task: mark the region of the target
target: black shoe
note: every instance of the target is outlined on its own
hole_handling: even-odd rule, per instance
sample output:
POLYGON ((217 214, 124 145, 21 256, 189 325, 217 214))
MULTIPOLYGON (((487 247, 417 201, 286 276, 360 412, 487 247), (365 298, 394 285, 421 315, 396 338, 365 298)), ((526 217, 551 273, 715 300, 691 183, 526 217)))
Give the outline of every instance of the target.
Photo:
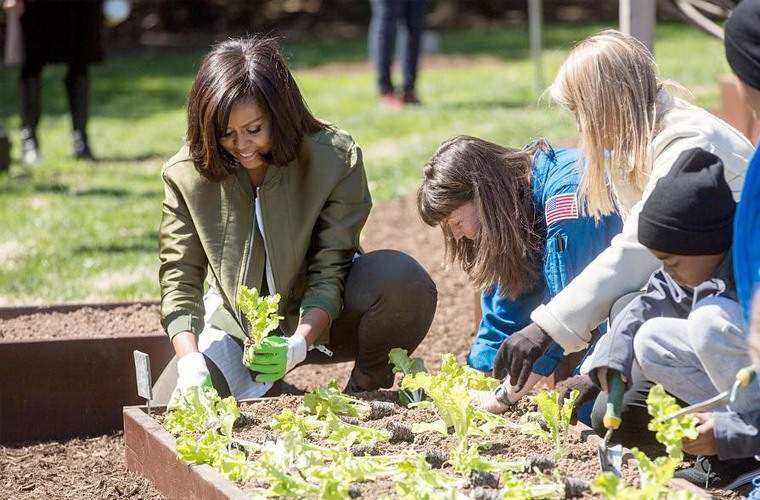
POLYGON ((21 132, 21 138, 22 160, 25 165, 34 165, 39 163, 42 159, 39 151, 39 147, 36 136, 33 130, 24 127, 21 132))
POLYGON ((699 457, 691 467, 674 472, 674 477, 686 480, 703 488, 735 489, 747 483, 760 473, 760 462, 752 458, 724 460, 719 460, 715 457, 699 457))
POLYGON ((86 133, 82 131, 74 131, 72 134, 72 138, 73 150, 75 158, 83 160, 94 161, 94 157, 89 146, 86 133))

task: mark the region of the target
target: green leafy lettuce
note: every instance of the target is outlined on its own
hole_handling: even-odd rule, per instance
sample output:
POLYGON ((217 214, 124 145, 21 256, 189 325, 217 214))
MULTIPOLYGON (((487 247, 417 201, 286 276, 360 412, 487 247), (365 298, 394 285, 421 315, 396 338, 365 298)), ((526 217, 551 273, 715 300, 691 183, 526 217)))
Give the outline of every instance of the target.
POLYGON ((658 384, 650 390, 647 400, 648 411, 652 418, 648 428, 656 433, 656 439, 666 447, 667 455, 653 460, 635 447, 631 450, 638 463, 640 479, 640 488, 626 486, 622 480, 609 471, 600 475, 592 482, 592 491, 612 500, 653 499, 663 498, 683 500, 698 498, 689 492, 667 492, 667 485, 677 467, 683 459, 682 442, 684 438, 693 439, 697 437, 696 420, 692 415, 686 415, 663 422, 664 417, 680 409, 674 398, 666 393, 663 387, 658 384))
POLYGON ((278 328, 280 320, 285 319, 278 314, 280 298, 279 294, 264 297, 260 296, 257 288, 249 289, 242 285, 238 290, 237 303, 239 308, 249 323, 249 335, 244 344, 244 352, 243 361, 248 367, 253 363, 254 353, 264 338, 271 332, 278 328))

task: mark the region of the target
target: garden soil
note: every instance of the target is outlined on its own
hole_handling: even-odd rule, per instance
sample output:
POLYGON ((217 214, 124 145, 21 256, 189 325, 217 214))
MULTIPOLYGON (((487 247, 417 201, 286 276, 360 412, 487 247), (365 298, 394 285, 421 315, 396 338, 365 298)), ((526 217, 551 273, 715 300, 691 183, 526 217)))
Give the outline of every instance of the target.
MULTIPOLYGON (((532 458, 546 458, 551 459, 555 457, 552 446, 542 439, 512 430, 500 429, 485 438, 470 438, 471 442, 491 445, 481 451, 483 456, 511 461, 528 460, 532 458)), ((241 404, 242 419, 235 431, 235 437, 260 443, 277 439, 278 433, 269 427, 272 417, 285 409, 295 410, 300 402, 300 398, 290 396, 266 401, 241 404)), ((585 481, 591 480, 599 473, 597 447, 587 443, 579 436, 568 434, 563 446, 564 456, 556 462, 556 467, 547 473, 542 482, 556 482, 555 471, 563 478, 579 479, 585 481)), ((378 455, 393 455, 409 449, 424 453, 440 454, 442 450, 447 450, 453 441, 452 437, 433 432, 426 432, 413 436, 413 442, 381 443, 375 448, 378 455)), ((394 413, 378 419, 363 421, 361 425, 377 429, 388 429, 388 424, 396 425, 400 423, 411 425, 418 422, 431 422, 439 418, 432 409, 409 409, 394 404, 394 413)), ((359 484, 359 491, 362 498, 376 498, 383 495, 393 496, 395 485, 391 480, 359 484)), ((356 397, 370 401, 397 401, 397 391, 378 391, 371 393, 358 393, 356 397)), ((504 417, 515 421, 530 408, 526 399, 524 404, 517 405, 504 417)), ((626 465, 622 471, 627 482, 634 483, 637 475, 634 469, 626 465)), ((263 485, 253 482, 244 484, 242 489, 251 491, 263 485)), ((522 479, 535 478, 533 471, 515 474, 522 479)), ((319 445, 330 446, 329 442, 309 437, 310 441, 319 445)))

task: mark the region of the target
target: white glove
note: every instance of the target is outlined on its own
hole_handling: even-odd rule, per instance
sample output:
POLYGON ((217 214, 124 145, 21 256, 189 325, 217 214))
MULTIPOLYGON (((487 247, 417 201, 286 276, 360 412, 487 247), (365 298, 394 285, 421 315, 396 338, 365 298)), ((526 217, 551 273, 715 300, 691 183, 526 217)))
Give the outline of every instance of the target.
POLYGON ((185 392, 189 387, 206 385, 211 386, 211 382, 210 373, 205 362, 203 354, 199 352, 193 352, 180 357, 177 363, 177 370, 178 374, 177 387, 180 391, 185 392))
POLYGON ((308 348, 305 337, 301 335, 291 335, 288 339, 287 364, 286 373, 305 360, 307 354, 308 348))

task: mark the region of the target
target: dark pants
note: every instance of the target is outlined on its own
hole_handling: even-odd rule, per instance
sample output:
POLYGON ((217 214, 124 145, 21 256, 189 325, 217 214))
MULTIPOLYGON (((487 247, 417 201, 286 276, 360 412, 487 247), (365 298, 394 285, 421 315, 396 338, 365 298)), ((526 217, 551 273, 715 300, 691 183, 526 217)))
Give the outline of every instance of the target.
POLYGON ((371 6, 372 14, 369 31, 369 45, 370 55, 375 67, 379 92, 383 94, 393 92, 394 88, 391 79, 391 68, 395 46, 397 27, 399 20, 403 20, 407 33, 402 66, 403 76, 403 90, 408 92, 415 90, 415 85, 421 40, 427 7, 427 0, 371 0, 371 6))
MULTIPOLYGON (((393 385, 394 375, 389 365, 388 354, 393 347, 401 347, 411 354, 427 334, 434 315, 437 303, 437 292, 435 284, 422 266, 410 256, 396 250, 380 250, 364 254, 354 261, 346 280, 344 296, 344 308, 341 315, 333 323, 330 330, 330 342, 327 346, 333 353, 332 358, 313 350, 309 352, 303 364, 327 364, 355 360, 355 369, 371 380, 373 387, 363 389, 388 388, 393 385)), ((213 383, 222 398, 231 393, 223 375, 210 359, 205 358, 213 383)), ((154 399, 159 403, 169 398, 175 386, 156 383, 162 388, 154 387, 154 399)), ((176 383, 176 357, 167 369, 175 373, 169 382, 176 383)), ((270 393, 277 390, 276 385, 270 393)))

